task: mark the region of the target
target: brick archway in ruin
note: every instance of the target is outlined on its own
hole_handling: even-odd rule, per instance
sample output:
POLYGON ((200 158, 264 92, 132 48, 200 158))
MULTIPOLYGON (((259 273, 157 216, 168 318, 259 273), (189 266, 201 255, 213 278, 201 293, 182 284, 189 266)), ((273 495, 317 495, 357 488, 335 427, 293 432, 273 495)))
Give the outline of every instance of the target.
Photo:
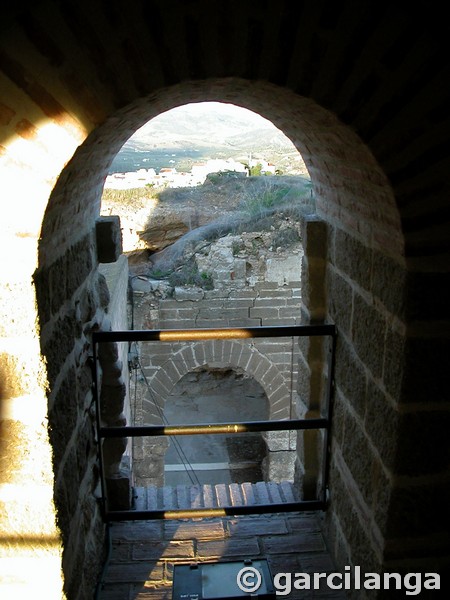
POLYGON ((228 341, 212 340, 201 343, 194 343, 184 347, 175 352, 171 358, 161 366, 157 373, 150 381, 151 388, 163 403, 169 395, 173 388, 184 375, 199 368, 218 367, 229 367, 242 372, 254 378, 264 390, 269 402, 269 419, 288 419, 291 415, 291 399, 292 393, 284 378, 274 364, 256 348, 237 341, 228 341))
MULTIPOLYGON (((269 411, 268 418, 274 420, 285 420, 290 418, 295 411, 292 383, 293 374, 288 381, 273 362, 256 347, 244 342, 234 341, 210 340, 205 342, 188 344, 172 353, 169 359, 161 364, 154 376, 147 379, 149 389, 142 401, 142 424, 161 424, 161 410, 176 384, 188 373, 201 369, 229 368, 253 378, 263 389, 267 398, 269 411)), ((296 441, 292 433, 288 430, 279 432, 268 432, 263 435, 267 445, 268 453, 265 469, 265 476, 270 481, 292 480, 294 476, 296 441)), ((164 456, 161 452, 162 446, 154 447, 151 439, 134 440, 135 457, 133 461, 133 469, 135 476, 142 480, 146 477, 145 473, 149 471, 149 458, 153 456, 151 470, 155 474, 154 479, 158 481, 158 473, 162 473, 164 456)), ((230 414, 229 420, 239 419, 238 415, 230 414)))

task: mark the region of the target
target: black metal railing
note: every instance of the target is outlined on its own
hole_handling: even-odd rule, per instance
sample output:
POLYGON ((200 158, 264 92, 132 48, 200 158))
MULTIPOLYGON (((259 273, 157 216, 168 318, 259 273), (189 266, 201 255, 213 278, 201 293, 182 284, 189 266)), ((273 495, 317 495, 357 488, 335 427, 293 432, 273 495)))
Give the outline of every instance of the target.
POLYGON ((299 511, 325 510, 327 505, 327 486, 330 454, 329 439, 332 406, 331 399, 332 393, 336 329, 331 323, 318 325, 284 326, 174 330, 134 330, 99 332, 93 332, 94 390, 96 405, 99 457, 102 492, 102 508, 105 521, 161 519, 176 519, 183 518, 299 511), (220 340, 285 337, 316 337, 318 336, 329 337, 331 341, 329 347, 326 397, 321 410, 321 417, 316 418, 259 421, 169 426, 159 425, 112 427, 104 427, 101 423, 101 412, 98 376, 98 344, 106 342, 185 342, 209 340, 220 340), (102 449, 102 440, 108 438, 126 438, 133 437, 223 434, 236 434, 275 431, 291 431, 294 430, 324 430, 320 497, 315 500, 304 500, 293 502, 221 507, 166 510, 111 510, 108 505, 107 490, 104 474, 104 463, 102 449))

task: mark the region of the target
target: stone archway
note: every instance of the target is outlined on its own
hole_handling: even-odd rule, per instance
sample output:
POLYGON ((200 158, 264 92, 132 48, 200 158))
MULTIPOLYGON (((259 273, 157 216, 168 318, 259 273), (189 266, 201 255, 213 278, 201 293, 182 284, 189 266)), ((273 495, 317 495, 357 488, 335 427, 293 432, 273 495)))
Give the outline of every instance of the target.
POLYGON ((182 348, 175 352, 157 373, 152 381, 152 387, 163 401, 172 390, 181 377, 194 370, 202 367, 231 368, 246 373, 257 381, 265 391, 269 402, 269 418, 285 419, 289 418, 291 413, 291 391, 288 384, 271 361, 255 347, 249 347, 245 342, 212 340, 201 343, 194 343, 182 348))
MULTIPOLYGON (((189 372, 180 379, 165 402, 164 414, 168 424, 226 423, 231 417, 238 421, 262 421, 268 418, 269 406, 266 394, 260 385, 252 378, 236 369, 226 368, 203 368, 189 372)), ((263 464, 267 456, 267 446, 261 433, 248 434, 209 436, 183 436, 176 439, 171 438, 164 465, 165 474, 164 481, 166 485, 188 484, 189 480, 186 462, 200 484, 235 483, 264 481, 263 464)))
MULTIPOLYGON (((96 270, 97 257, 93 225, 99 213, 102 181, 112 158, 124 142, 141 124, 160 112, 187 102, 209 100, 232 102, 250 109, 269 119, 291 139, 303 156, 316 191, 320 228, 305 222, 305 287, 303 301, 304 322, 321 321, 328 317, 336 321, 342 336, 341 353, 350 359, 347 370, 363 371, 370 388, 367 404, 372 410, 376 399, 381 394, 383 406, 391 401, 386 397, 386 386, 390 385, 393 370, 402 368, 402 352, 386 365, 386 382, 380 380, 380 354, 374 359, 370 350, 374 339, 384 348, 381 359, 384 365, 388 351, 379 340, 398 335, 402 345, 405 330, 393 316, 399 308, 397 298, 403 293, 404 269, 403 246, 399 217, 389 182, 368 149, 357 136, 334 116, 312 101, 273 84, 248 82, 240 79, 218 79, 176 85, 129 104, 125 109, 117 111, 90 135, 61 174, 50 199, 42 227, 39 254, 40 265, 35 277, 41 318, 41 343, 44 354, 50 357, 60 330, 65 326, 68 347, 57 353, 57 367, 50 395, 50 404, 58 404, 62 384, 71 389, 85 365, 85 340, 89 340, 89 327, 98 327, 102 298, 98 291, 101 287, 96 270), (374 275, 382 269, 397 286, 392 294, 374 275), (364 217, 360 222, 354 218, 355 205, 364 217), (57 283, 62 275, 66 283, 63 293, 57 283), (364 332, 358 329, 359 322, 367 326, 364 332), (86 174, 81 184, 79 173, 86 174), (353 315, 348 317, 349 306, 353 315)), ((360 435, 362 447, 373 453, 375 431, 351 408, 358 400, 343 378, 338 387, 341 412, 360 435)), ((359 487, 361 453, 348 455, 338 431, 335 441, 345 454, 335 453, 339 464, 333 464, 332 472, 335 489, 343 482, 359 487), (352 463, 350 474, 345 470, 347 463, 352 463)), ((354 522, 374 553, 378 553, 379 528, 384 526, 374 517, 373 529, 368 532, 363 528, 363 514, 358 514, 354 522)), ((64 433, 67 439, 83 438, 87 425, 76 418, 64 433)), ((60 485, 65 487, 71 478, 64 454, 58 468, 60 485)), ((313 364, 317 357, 317 349, 310 345, 302 350, 306 364, 313 364)), ((379 469, 384 470, 386 465, 376 449, 373 459, 379 469)), ((270 390, 273 382, 266 381, 267 389, 274 394, 280 388, 270 390)), ((375 479, 369 494, 378 492, 375 479)), ((340 512, 331 514, 338 520, 344 515, 340 512)), ((65 502, 59 499, 61 510, 65 510, 65 502)), ((303 413, 314 408, 306 404, 303 413)), ((95 457, 89 445, 91 461, 95 457)), ((63 527, 72 528, 69 520, 63 527)))
POLYGON ((88 222, 99 215, 102 185, 109 165, 122 146, 137 129, 155 116, 177 106, 196 101, 216 101, 235 104, 249 109, 268 119, 291 140, 304 159, 317 195, 319 213, 336 220, 345 230, 392 255, 401 256, 403 251, 400 223, 391 188, 388 181, 368 149, 354 133, 329 112, 310 100, 273 84, 231 78, 183 83, 172 86, 132 103, 123 110, 118 110, 89 136, 60 176, 49 201, 41 232, 40 261, 42 265, 61 254, 70 238, 68 224, 62 223, 58 214, 62 209, 80 234, 89 230, 88 222), (359 231, 351 217, 352 207, 355 200, 364 217, 365 231, 359 231), (82 190, 73 180, 75 174, 82 170, 86 176, 82 190), (79 198, 75 204, 69 201, 72 196, 79 198))
MULTIPOLYGON (((145 380, 147 390, 142 399, 142 404, 136 412, 141 416, 136 425, 161 424, 165 404, 177 383, 188 374, 199 370, 228 369, 243 373, 257 382, 264 391, 268 402, 268 413, 267 418, 277 420, 289 419, 293 411, 293 392, 291 383, 270 359, 270 354, 265 354, 256 344, 234 340, 210 340, 203 342, 198 342, 181 345, 170 343, 171 349, 167 352, 157 369, 153 363, 154 374, 145 380)), ((295 438, 290 431, 268 432, 265 437, 269 453, 264 469, 268 480, 278 481, 292 479, 295 459, 295 438)), ((158 480, 157 472, 162 474, 165 446, 162 440, 155 445, 153 439, 143 438, 133 444, 135 449, 133 467, 139 480, 151 484, 158 480), (151 477, 146 479, 146 474, 151 473, 151 477)), ((158 354, 158 346, 155 344, 153 353, 158 354)))

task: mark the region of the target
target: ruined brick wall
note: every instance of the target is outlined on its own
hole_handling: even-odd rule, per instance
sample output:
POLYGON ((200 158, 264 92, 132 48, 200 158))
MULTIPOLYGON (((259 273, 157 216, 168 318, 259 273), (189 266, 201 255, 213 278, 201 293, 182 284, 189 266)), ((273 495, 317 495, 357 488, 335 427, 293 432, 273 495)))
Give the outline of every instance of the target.
MULTIPOLYGON (((141 395, 136 410, 137 424, 161 424, 161 414, 155 406, 156 401, 162 408, 176 383, 187 373, 200 369, 231 368, 257 380, 265 391, 269 404, 269 419, 289 419, 295 411, 298 355, 298 342, 296 337, 258 339, 244 341, 236 340, 224 341, 218 340, 193 343, 141 343, 139 349, 141 365, 150 390, 141 395)), ((299 280, 285 283, 282 287, 274 282, 259 282, 252 286, 239 287, 237 279, 230 280, 230 270, 220 276, 229 278, 224 289, 204 290, 197 288, 175 288, 173 297, 157 300, 154 293, 134 290, 134 324, 137 329, 181 329, 299 325, 301 319, 300 312, 301 284, 299 280)), ((268 480, 278 481, 292 479, 296 445, 294 433, 287 432, 270 432, 265 436, 269 453, 266 474, 268 480)), ((135 441, 133 468, 138 481, 146 485, 156 482, 163 469, 164 447, 159 444, 157 449, 151 439, 135 441)), ((297 273, 300 274, 301 256, 297 255, 297 273)))

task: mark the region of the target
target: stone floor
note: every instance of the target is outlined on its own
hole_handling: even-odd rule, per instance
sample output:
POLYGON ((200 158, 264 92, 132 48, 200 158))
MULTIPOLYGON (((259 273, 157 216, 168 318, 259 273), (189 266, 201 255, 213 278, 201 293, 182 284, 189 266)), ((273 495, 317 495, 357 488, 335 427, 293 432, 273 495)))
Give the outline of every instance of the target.
MULTIPOLYGON (((199 562, 212 562, 267 558, 273 576, 279 572, 289 572, 295 581, 294 573, 335 572, 320 525, 320 514, 311 512, 295 512, 233 517, 201 518, 186 520, 167 520, 113 523, 110 528, 111 552, 103 574, 98 600, 169 600, 172 596, 172 582, 174 565, 199 562)), ((299 590, 293 589, 291 594, 282 597, 296 599, 322 599, 345 600, 344 592, 329 589, 322 578, 321 589, 299 590)), ((315 586, 311 576, 311 587, 315 586)))

